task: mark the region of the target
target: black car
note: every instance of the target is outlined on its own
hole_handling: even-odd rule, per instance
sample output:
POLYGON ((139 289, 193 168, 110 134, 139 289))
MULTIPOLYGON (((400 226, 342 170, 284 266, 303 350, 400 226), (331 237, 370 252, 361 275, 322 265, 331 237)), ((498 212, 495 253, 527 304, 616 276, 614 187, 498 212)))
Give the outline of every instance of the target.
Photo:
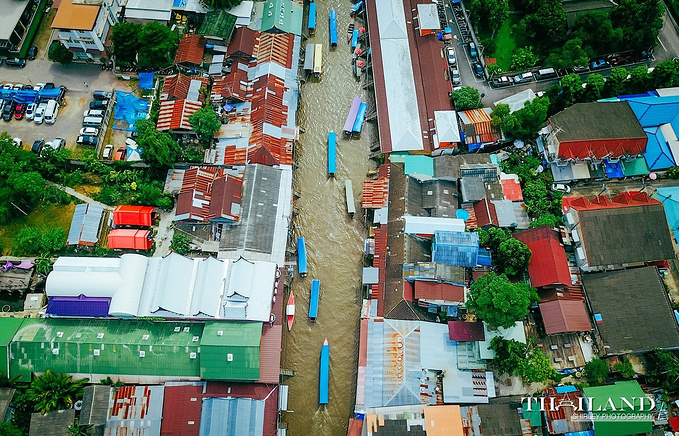
POLYGON ((51 82, 47 82, 43 88, 44 89, 53 89, 55 88, 55 84, 51 82))
POLYGON ((0 58, 0 66, 1 66, 4 60, 5 59, 0 58))
POLYGON ((43 139, 41 139, 34 141, 34 142, 31 149, 32 152, 38 154, 39 156, 41 152, 45 142, 43 139))
POLYGON ((481 65, 479 63, 475 63, 474 66, 474 71, 476 76, 480 78, 483 78, 483 69, 481 65))
POLYGON ((3 108, 2 115, 3 120, 7 122, 11 120, 15 110, 16 104, 16 103, 12 101, 5 104, 3 108))
POLYGON ((109 100, 98 100, 90 102, 89 107, 91 109, 97 109, 104 110, 107 108, 109 100))
POLYGON ((98 90, 93 92, 93 98, 96 100, 107 100, 112 98, 112 94, 113 93, 104 91, 98 90))
POLYGON ((31 46, 28 51, 28 59, 31 60, 35 60, 37 56, 38 52, 38 50, 37 46, 31 46))
POLYGON ((20 67, 22 68, 26 66, 26 61, 25 59, 13 58, 8 58, 6 61, 6 65, 9 66, 13 66, 20 67))
POLYGON ((96 145, 99 139, 95 136, 78 136, 77 140, 75 141, 79 144, 86 145, 96 145))

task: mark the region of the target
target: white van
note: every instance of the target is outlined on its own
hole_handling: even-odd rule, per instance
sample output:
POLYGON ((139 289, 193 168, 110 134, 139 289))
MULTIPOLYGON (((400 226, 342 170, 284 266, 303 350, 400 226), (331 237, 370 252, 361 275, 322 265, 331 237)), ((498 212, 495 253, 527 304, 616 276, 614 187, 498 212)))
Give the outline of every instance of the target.
POLYGON ((48 124, 54 124, 56 120, 58 113, 59 106, 56 100, 49 100, 46 107, 44 115, 44 121, 48 124))
POLYGON ((85 127, 92 127, 99 128, 103 122, 103 118, 101 117, 86 117, 83 119, 82 126, 85 127))
POLYGON ((546 69, 540 69, 537 74, 537 76, 538 80, 556 77, 557 75, 556 71, 552 68, 548 68, 546 69))

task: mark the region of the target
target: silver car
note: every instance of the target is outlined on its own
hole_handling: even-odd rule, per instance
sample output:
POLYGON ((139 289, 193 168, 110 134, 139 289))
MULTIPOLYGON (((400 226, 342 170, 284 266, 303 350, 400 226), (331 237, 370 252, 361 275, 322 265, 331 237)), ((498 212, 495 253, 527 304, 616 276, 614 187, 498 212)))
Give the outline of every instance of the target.
POLYGON ((44 121, 44 115, 46 110, 47 104, 48 103, 40 103, 35 111, 34 120, 33 120, 35 124, 42 124, 44 121))

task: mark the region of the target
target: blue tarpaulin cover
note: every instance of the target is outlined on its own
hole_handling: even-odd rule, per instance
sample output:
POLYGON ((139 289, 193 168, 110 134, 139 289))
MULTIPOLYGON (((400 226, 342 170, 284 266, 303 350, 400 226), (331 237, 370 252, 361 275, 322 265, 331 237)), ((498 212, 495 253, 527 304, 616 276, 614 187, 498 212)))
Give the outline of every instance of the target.
POLYGON ((611 162, 606 159, 602 159, 603 163, 605 167, 606 174, 608 178, 624 178, 624 173, 620 162, 611 162))
POLYGON ((155 73, 154 72, 151 72, 147 73, 140 73, 138 74, 139 78, 139 88, 144 89, 153 89, 153 81, 155 73))
POLYGON ((113 129, 119 130, 134 131, 135 129, 135 123, 137 119, 145 119, 148 112, 149 101, 145 100, 136 97, 130 93, 116 91, 116 105, 114 109, 114 114, 113 119, 127 122, 127 127, 120 126, 118 122, 114 123, 113 129))
POLYGON ((560 394, 572 392, 577 392, 577 388, 576 387, 571 385, 566 385, 568 386, 559 386, 555 387, 556 393, 560 394))

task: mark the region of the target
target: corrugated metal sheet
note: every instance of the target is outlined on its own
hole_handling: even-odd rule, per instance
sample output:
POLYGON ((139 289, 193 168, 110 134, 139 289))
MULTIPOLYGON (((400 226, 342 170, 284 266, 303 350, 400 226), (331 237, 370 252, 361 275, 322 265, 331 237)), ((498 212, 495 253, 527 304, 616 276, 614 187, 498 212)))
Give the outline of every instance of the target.
MULTIPOLYGON (((282 335, 282 324, 279 323, 272 326, 266 324, 262 328, 262 333, 260 349, 260 360, 259 377, 258 381, 262 383, 275 384, 279 382, 280 378, 281 345, 282 335)), ((283 301, 282 295, 278 300, 283 301)), ((277 317, 282 319, 282 315, 277 317)))
POLYGON ((104 211, 102 207, 97 205, 84 203, 76 205, 72 222, 67 240, 67 244, 72 245, 77 245, 81 244, 88 245, 95 245, 98 241, 98 237, 102 216, 104 211))
POLYGON ((203 106, 200 102, 194 102, 182 99, 177 100, 165 101, 160 102, 160 107, 158 119, 157 130, 161 131, 174 130, 191 130, 191 126, 189 122, 189 117, 203 106))
MULTIPOLYGON (((175 75, 167 76, 164 81, 160 96, 160 100, 188 99, 189 95, 189 90, 191 87, 191 83, 193 80, 200 82, 200 86, 208 88, 209 79, 207 78, 199 76, 187 76, 180 73, 175 75)), ((205 97, 201 94, 199 94, 197 99, 189 99, 193 101, 203 101, 205 97)))
POLYGON ((414 293, 415 299, 419 300, 421 299, 433 301, 434 300, 455 303, 464 303, 465 287, 443 282, 423 280, 414 280, 414 293))
POLYGON ((485 339, 483 324, 482 322, 449 321, 448 322, 449 339, 455 341, 481 341, 485 339))
POLYGON ((163 408, 164 386, 122 386, 113 393, 112 404, 109 410, 109 415, 103 436, 156 436, 160 434, 161 422, 163 418, 163 408))
POLYGON ((201 416, 200 432, 200 436, 210 436, 220 434, 226 436, 263 436, 265 402, 262 400, 256 400, 244 398, 209 398, 204 400, 201 416))
POLYGON ((183 38, 180 41, 175 57, 175 63, 179 64, 183 63, 195 65, 199 65, 202 64, 202 60, 205 48, 206 42, 203 36, 195 34, 185 34, 183 38))
POLYGON ((222 323, 216 322, 206 323, 201 340, 200 371, 201 378, 218 380, 228 375, 229 379, 238 380, 257 380, 260 376, 260 346, 262 331, 262 323, 234 323, 230 326, 226 326, 222 323))
POLYGON ((458 232, 436 231, 432 247, 432 258, 434 262, 438 262, 465 267, 475 267, 477 264, 479 241, 478 233, 474 232, 458 232))
POLYGON ((203 385, 165 385, 163 409, 163 418, 161 423, 160 436, 195 436, 199 431, 201 419, 201 415, 203 392, 203 385))
POLYGON ((135 229, 112 229, 108 235, 108 248, 113 249, 123 249, 148 250, 152 248, 153 241, 151 239, 149 230, 135 229))
POLYGON ((135 226, 144 226, 149 227, 153 225, 152 216, 154 208, 150 206, 140 206, 122 205, 115 207, 113 214, 113 224, 116 226, 124 225, 135 226))
POLYGON ((592 330, 584 301, 580 300, 556 300, 552 301, 538 303, 543 320, 546 334, 555 334, 569 332, 583 332, 592 330))

